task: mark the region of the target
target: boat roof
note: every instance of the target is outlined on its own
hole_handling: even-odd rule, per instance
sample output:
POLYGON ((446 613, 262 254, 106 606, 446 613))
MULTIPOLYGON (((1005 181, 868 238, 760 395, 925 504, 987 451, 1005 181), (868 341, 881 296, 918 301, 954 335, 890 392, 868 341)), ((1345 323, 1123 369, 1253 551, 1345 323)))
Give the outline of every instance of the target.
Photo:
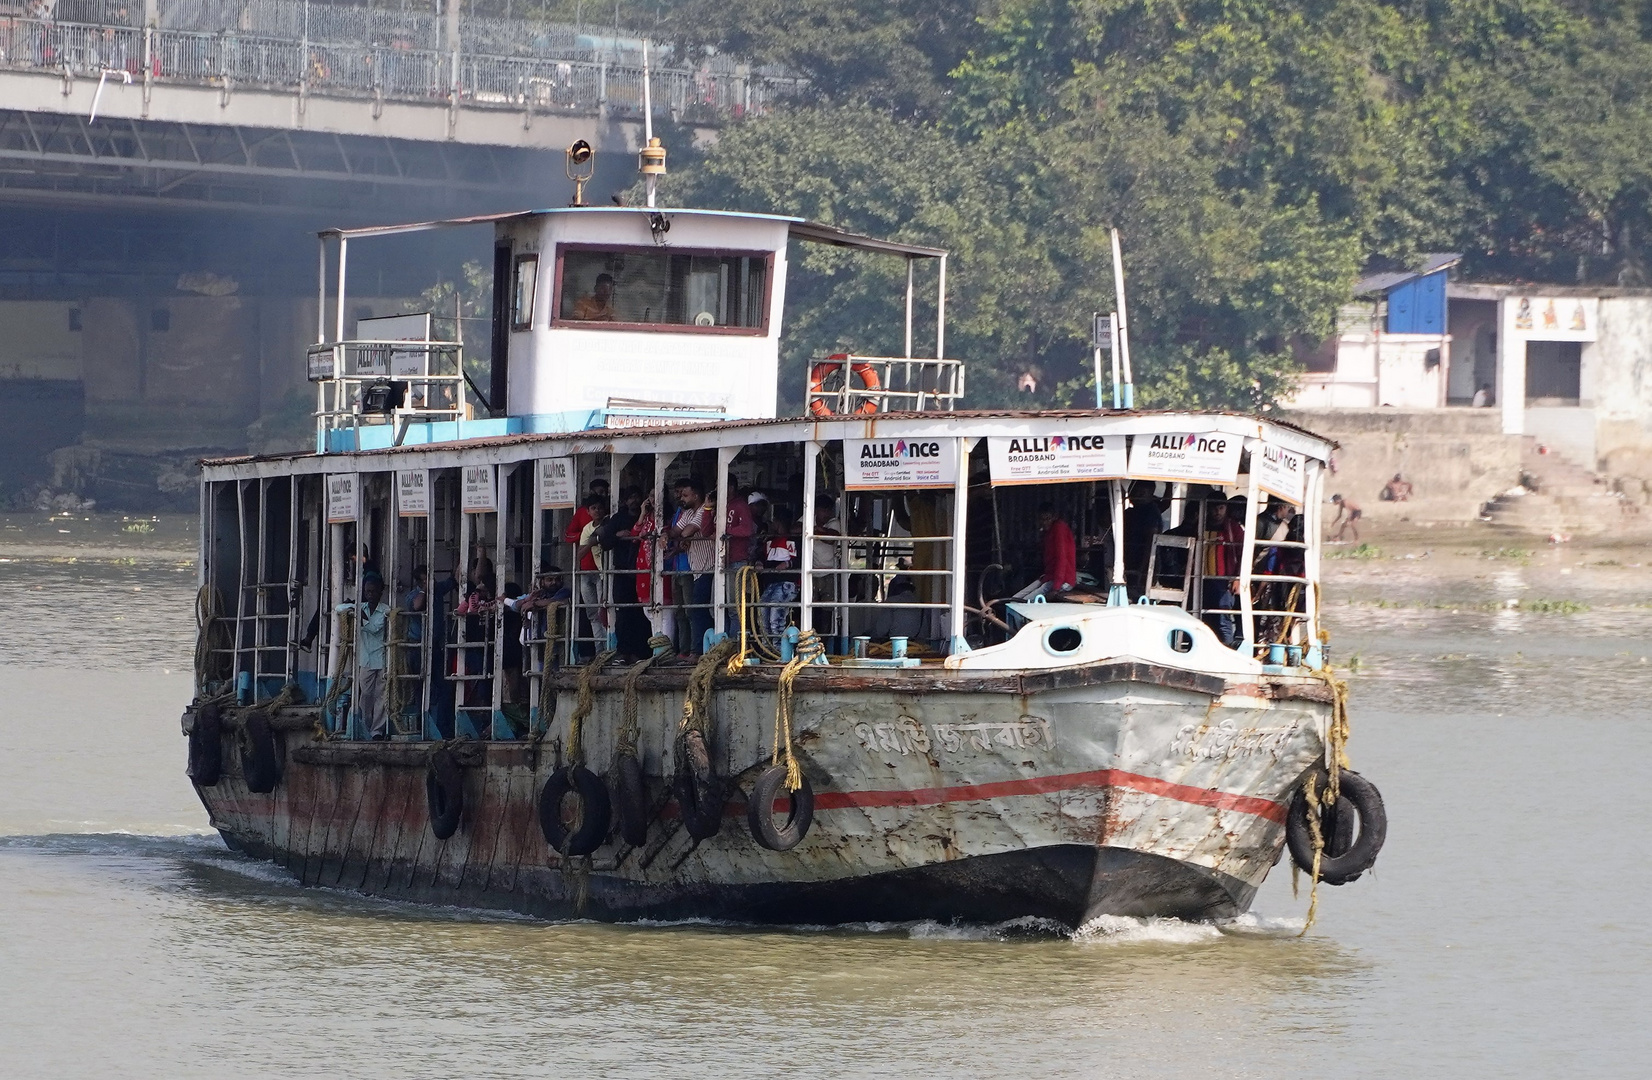
POLYGON ((1286 420, 1236 412, 1172 410, 962 410, 950 412, 898 412, 821 418, 792 417, 685 423, 666 426, 603 428, 567 432, 510 434, 351 452, 245 455, 203 460, 200 465, 224 478, 355 471, 373 472, 398 468, 446 468, 466 464, 507 463, 534 457, 610 452, 619 448, 628 453, 681 452, 732 444, 747 445, 873 438, 1035 436, 1057 433, 1081 420, 1087 433, 1128 435, 1176 432, 1221 432, 1243 437, 1264 438, 1323 462, 1337 444, 1286 420), (536 455, 535 447, 554 451, 536 455), (738 439, 717 437, 737 433, 738 439))
POLYGON ((324 238, 356 239, 408 234, 439 229, 495 223, 553 214, 607 215, 648 214, 729 218, 787 223, 790 237, 805 241, 916 258, 941 258, 948 254, 945 249, 877 238, 851 232, 831 225, 792 216, 689 208, 580 206, 523 210, 411 223, 321 230, 318 235, 324 238))

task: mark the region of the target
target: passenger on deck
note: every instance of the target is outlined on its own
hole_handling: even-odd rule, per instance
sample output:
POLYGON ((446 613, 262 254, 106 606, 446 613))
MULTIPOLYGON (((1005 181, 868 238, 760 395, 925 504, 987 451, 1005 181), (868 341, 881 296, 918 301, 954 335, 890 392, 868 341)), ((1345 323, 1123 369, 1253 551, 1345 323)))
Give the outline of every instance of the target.
POLYGON ((596 277, 592 294, 576 300, 573 307, 572 319, 579 321, 615 321, 617 317, 613 305, 615 280, 610 274, 602 273, 596 277))
POLYGON ((384 582, 378 574, 370 571, 364 574, 361 585, 361 598, 358 602, 338 605, 337 611, 354 616, 357 678, 352 690, 353 710, 373 739, 388 739, 389 729, 385 680, 386 634, 389 609, 382 601, 384 582))
POLYGON ((783 634, 792 616, 791 606, 797 602, 799 595, 799 578, 796 570, 799 551, 791 513, 785 507, 775 507, 773 511, 768 535, 762 542, 764 550, 760 564, 764 569, 759 573, 764 629, 769 637, 777 639, 783 634))
POLYGON ((1238 575, 1244 535, 1242 522, 1244 499, 1238 496, 1232 502, 1216 501, 1207 504, 1202 568, 1203 580, 1202 604, 1205 621, 1229 648, 1235 647, 1239 639, 1236 616, 1228 613, 1238 607, 1238 575))
POLYGON ((1058 596, 1071 590, 1077 585, 1076 543, 1070 527, 1056 513, 1053 503, 1045 502, 1038 505, 1037 520, 1042 536, 1042 576, 1044 584, 1039 592, 1046 596, 1058 596))
MULTIPOLYGON (((817 605, 813 611, 813 628, 823 638, 837 633, 836 608, 828 605, 837 600, 839 575, 835 573, 818 573, 812 575, 813 598, 817 605)), ((816 497, 813 534, 818 537, 837 537, 843 535, 841 521, 836 515, 836 499, 829 494, 819 493, 816 497)), ((841 545, 833 541, 817 539, 812 542, 812 564, 816 570, 836 570, 840 565, 841 545)))
POLYGON ((926 613, 924 609, 892 606, 920 603, 920 598, 915 581, 909 576, 899 573, 890 582, 882 602, 891 606, 874 609, 868 630, 870 636, 880 640, 902 635, 915 642, 923 635, 926 613))
POLYGON ((1163 505, 1154 492, 1154 483, 1147 481, 1137 481, 1129 488, 1130 505, 1124 514, 1125 568, 1129 599, 1136 601, 1144 592, 1146 571, 1151 554, 1153 537, 1162 529, 1163 505))
MULTIPOLYGON (((706 632, 712 628, 715 620, 711 609, 713 578, 716 558, 715 543, 715 519, 710 506, 705 502, 705 488, 697 479, 690 477, 679 481, 675 488, 681 512, 673 528, 680 550, 685 555, 687 572, 678 578, 680 612, 686 609, 688 636, 681 654, 689 658, 698 658, 702 651, 706 632)), ((679 613, 679 622, 685 617, 679 613)))
POLYGON ((610 516, 607 497, 593 494, 584 501, 589 516, 575 547, 580 572, 576 577, 581 611, 590 624, 590 635, 595 639, 594 652, 607 648, 609 621, 606 608, 607 592, 604 588, 608 558, 600 543, 600 531, 610 516))
POLYGON ((404 593, 402 605, 404 616, 404 639, 408 647, 406 651, 407 659, 403 669, 415 673, 421 671, 421 644, 424 638, 424 617, 428 607, 428 566, 421 564, 414 567, 410 588, 404 593))

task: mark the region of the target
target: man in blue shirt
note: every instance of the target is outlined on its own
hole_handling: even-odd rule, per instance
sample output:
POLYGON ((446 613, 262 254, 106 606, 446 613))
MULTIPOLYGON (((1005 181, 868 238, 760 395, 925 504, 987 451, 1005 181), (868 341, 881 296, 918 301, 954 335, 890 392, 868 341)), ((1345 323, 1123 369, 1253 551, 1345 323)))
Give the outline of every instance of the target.
POLYGON ((356 714, 367 727, 372 739, 387 739, 389 735, 385 664, 387 627, 389 608, 382 601, 384 582, 378 573, 370 571, 362 576, 360 603, 339 605, 338 611, 351 613, 356 620, 355 635, 356 663, 358 674, 352 693, 356 714))

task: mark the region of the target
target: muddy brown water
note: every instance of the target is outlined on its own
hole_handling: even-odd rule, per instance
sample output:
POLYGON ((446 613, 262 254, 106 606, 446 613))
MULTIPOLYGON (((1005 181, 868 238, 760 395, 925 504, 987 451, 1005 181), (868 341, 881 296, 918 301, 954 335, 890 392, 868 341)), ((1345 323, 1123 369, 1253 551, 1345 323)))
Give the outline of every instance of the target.
POLYGON ((466 910, 421 908, 296 887, 283 872, 224 851, 185 779, 177 716, 188 695, 193 569, 167 550, 97 551, 43 530, 0 554, 0 1072, 12 1077, 352 1076, 863 1077, 1642 1076, 1646 1070, 1652 973, 1646 763, 1652 756, 1652 622, 1638 574, 1568 582, 1587 611, 1508 610, 1506 600, 1558 595, 1532 565, 1497 562, 1446 578, 1409 562, 1360 567, 1328 591, 1338 659, 1355 660, 1353 763, 1382 787, 1391 815, 1388 847, 1372 875, 1323 895, 1319 923, 1299 939, 1307 896, 1293 897, 1284 865, 1268 879, 1252 915, 1226 927, 1118 919, 1071 937, 1037 927, 905 925, 779 930, 710 925, 547 925, 466 910))

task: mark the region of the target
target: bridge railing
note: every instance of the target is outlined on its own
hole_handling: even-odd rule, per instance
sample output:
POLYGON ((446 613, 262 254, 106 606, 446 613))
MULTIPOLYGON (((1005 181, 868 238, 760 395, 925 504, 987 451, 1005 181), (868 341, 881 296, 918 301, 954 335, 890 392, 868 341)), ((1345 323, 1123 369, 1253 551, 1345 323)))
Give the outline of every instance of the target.
MULTIPOLYGON (((537 56, 458 55, 430 49, 295 41, 245 35, 66 23, 0 17, 0 68, 47 70, 92 77, 107 69, 157 81, 296 90, 302 86, 310 93, 423 100, 455 98, 463 105, 601 111, 622 116, 641 116, 643 70, 639 65, 537 56)), ((666 68, 651 71, 655 108, 683 122, 710 122, 770 111, 779 99, 802 91, 804 80, 707 68, 666 68)))

